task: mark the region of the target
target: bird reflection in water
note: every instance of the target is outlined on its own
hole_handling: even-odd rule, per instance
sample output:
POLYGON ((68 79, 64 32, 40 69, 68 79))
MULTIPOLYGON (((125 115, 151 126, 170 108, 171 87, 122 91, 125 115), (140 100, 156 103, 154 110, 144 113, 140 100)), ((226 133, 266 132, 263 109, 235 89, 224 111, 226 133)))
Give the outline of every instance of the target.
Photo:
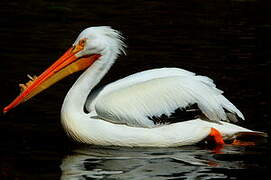
POLYGON ((136 148, 114 147, 85 146, 75 150, 72 154, 65 157, 62 162, 61 166, 62 173, 61 180, 77 180, 93 178, 96 179, 158 179, 172 178, 193 179, 200 177, 213 178, 227 178, 227 175, 220 172, 213 172, 213 168, 238 169, 245 167, 242 161, 235 160, 228 161, 215 159, 216 155, 230 154, 233 155, 242 153, 242 147, 234 146, 227 146, 222 149, 220 154, 216 154, 214 151, 194 146, 190 146, 178 148, 136 148))

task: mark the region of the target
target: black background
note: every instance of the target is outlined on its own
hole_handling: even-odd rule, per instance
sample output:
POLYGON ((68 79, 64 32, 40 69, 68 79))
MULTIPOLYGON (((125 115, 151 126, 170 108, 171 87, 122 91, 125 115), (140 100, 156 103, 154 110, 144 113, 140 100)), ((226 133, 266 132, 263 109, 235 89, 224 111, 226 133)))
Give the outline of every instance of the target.
MULTIPOLYGON (((0 105, 1 109, 19 94, 18 84, 27 82, 27 74, 38 75, 71 46, 78 34, 85 28, 92 26, 108 25, 122 32, 128 45, 127 55, 120 58, 102 81, 100 85, 113 81, 139 71, 160 67, 176 67, 186 69, 213 78, 220 89, 224 90, 225 94, 245 115, 246 121, 241 123, 242 126, 270 133, 271 122, 270 117, 270 74, 271 53, 270 49, 271 37, 271 20, 270 5, 269 1, 245 0, 200 0, 180 1, 176 0, 168 1, 143 1, 139 0, 129 1, 99 0, 60 0, 56 1, 46 0, 5 1, 0 1, 0 83, 0 105)), ((16 177, 24 177, 24 173, 28 174, 27 179, 33 178, 30 172, 19 173, 21 165, 14 165, 18 159, 31 156, 31 149, 36 148, 45 153, 43 160, 51 158, 50 162, 59 162, 64 152, 68 152, 73 143, 66 136, 60 124, 60 109, 65 95, 79 74, 77 74, 64 80, 3 116, 1 114, 0 125, 0 145, 2 153, 2 163, 1 168, 11 169, 16 177)), ((53 178, 58 170, 57 166, 52 167, 53 178)), ((270 150, 270 144, 265 144, 266 152, 270 150)), ((50 167, 46 172, 50 176, 50 167)))

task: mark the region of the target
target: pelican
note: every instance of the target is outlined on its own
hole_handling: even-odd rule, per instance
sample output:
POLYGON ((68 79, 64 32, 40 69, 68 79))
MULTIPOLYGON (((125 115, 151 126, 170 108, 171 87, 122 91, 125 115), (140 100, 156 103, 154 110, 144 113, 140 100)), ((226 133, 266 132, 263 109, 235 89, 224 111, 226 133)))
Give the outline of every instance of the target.
MULTIPOLYGON (((76 140, 83 143, 99 145, 132 146, 146 146, 169 147, 187 145, 192 145, 200 142, 207 138, 213 139, 216 144, 224 144, 225 140, 233 139, 236 140, 236 137, 247 135, 258 136, 266 136, 265 133, 250 130, 230 123, 244 118, 243 114, 228 100, 222 95, 222 91, 218 89, 210 78, 196 74, 180 68, 166 68, 152 69, 137 73, 111 83, 94 92, 92 90, 100 81, 112 66, 119 55, 125 54, 126 45, 123 41, 124 39, 119 31, 106 26, 92 27, 86 29, 81 32, 71 47, 54 63, 39 76, 29 77, 30 81, 25 84, 20 84, 21 94, 2 110, 5 113, 19 104, 26 101, 65 77, 77 71, 86 69, 70 89, 65 98, 62 106, 61 115, 61 122, 67 134, 76 140), (184 121, 172 118, 172 115, 178 110, 185 114, 198 112, 193 117, 184 121)), ((234 143, 240 144, 239 139, 234 143)))

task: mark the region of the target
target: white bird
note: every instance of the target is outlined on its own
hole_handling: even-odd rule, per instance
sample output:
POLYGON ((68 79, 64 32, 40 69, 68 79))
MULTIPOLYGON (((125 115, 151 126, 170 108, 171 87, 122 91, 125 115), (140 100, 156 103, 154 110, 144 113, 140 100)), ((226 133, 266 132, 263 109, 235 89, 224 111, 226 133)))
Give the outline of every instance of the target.
POLYGON ((61 112, 61 120, 65 130, 71 137, 80 142, 99 145, 136 146, 150 146, 169 147, 195 144, 209 137, 213 137, 216 143, 223 144, 223 140, 233 139, 237 136, 250 135, 261 136, 265 136, 266 134, 243 128, 225 121, 237 121, 237 119, 244 119, 243 115, 233 104, 222 95, 222 91, 218 89, 210 78, 203 76, 178 68, 165 68, 148 70, 134 74, 109 84, 93 93, 92 90, 99 82, 108 71, 120 54, 125 54, 125 46, 121 33, 107 26, 88 28, 81 32, 70 49, 51 66, 38 77, 30 77, 31 80, 25 84, 20 84, 22 91, 20 95, 2 111, 6 112, 23 102, 29 99, 61 79, 79 70, 87 69, 74 84, 66 95, 61 112), (173 123, 170 118, 178 109, 183 113, 200 112, 202 113, 195 115, 188 121, 179 121, 175 119, 173 123))

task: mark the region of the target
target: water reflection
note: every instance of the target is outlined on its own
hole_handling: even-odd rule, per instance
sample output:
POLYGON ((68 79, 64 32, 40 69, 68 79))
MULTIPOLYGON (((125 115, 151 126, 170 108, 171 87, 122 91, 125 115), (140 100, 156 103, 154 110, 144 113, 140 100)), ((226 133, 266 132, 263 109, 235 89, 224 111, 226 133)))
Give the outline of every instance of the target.
POLYGON ((218 154, 217 154, 210 150, 192 146, 179 148, 134 148, 112 147, 104 147, 93 146, 89 147, 82 147, 75 150, 72 154, 65 157, 62 162, 61 167, 62 173, 61 180, 78 180, 91 178, 98 179, 168 179, 173 178, 192 179, 201 178, 205 179, 214 178, 228 178, 228 175, 222 171, 213 171, 216 169, 223 169, 227 170, 232 169, 241 169, 246 167, 246 164, 238 158, 234 158, 235 154, 239 155, 244 153, 242 147, 227 146, 218 154), (229 159, 225 160, 223 156, 231 157, 229 159))

